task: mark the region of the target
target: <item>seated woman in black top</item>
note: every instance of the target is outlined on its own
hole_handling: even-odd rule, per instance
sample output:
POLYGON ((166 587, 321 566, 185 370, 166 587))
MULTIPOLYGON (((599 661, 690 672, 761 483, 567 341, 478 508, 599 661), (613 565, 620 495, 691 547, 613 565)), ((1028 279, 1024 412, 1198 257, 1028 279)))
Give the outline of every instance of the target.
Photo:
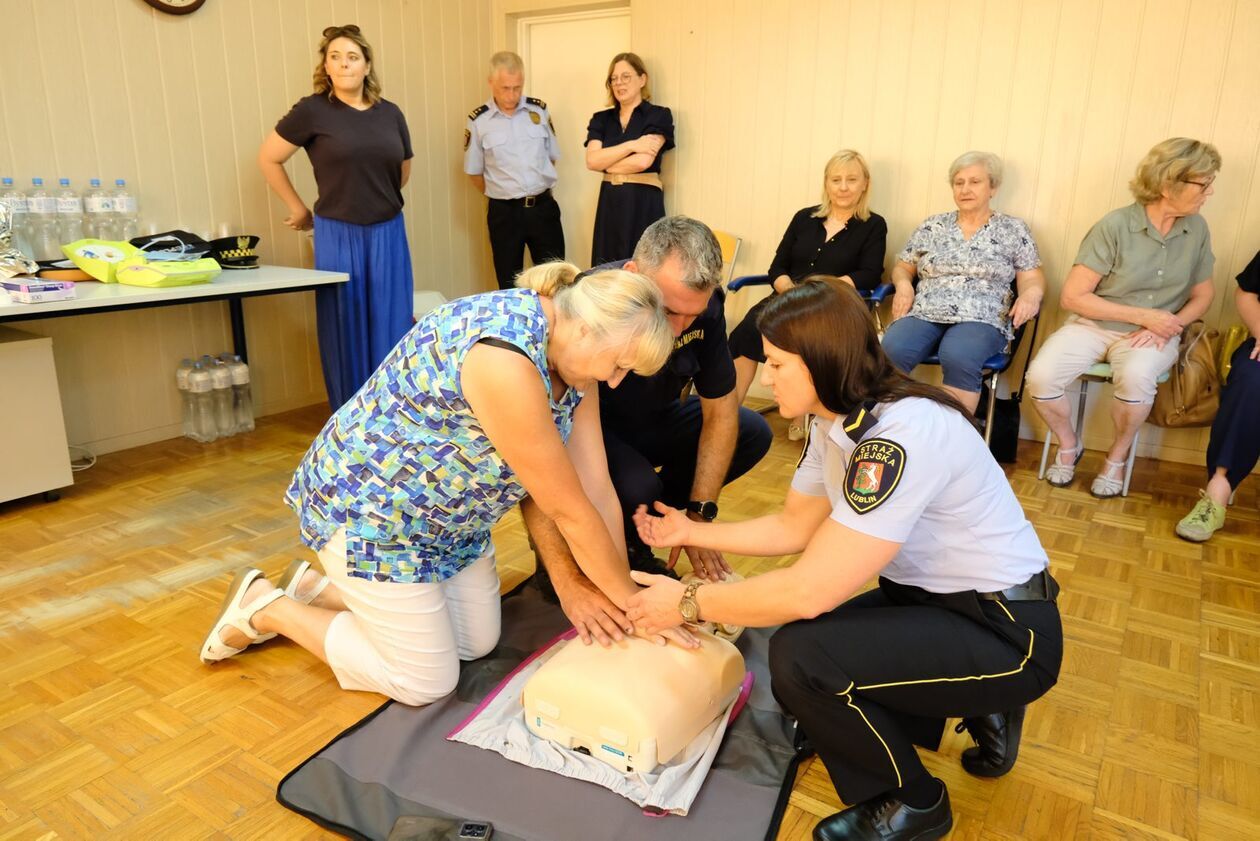
POLYGON ((598 200, 590 264, 596 265, 630 258, 640 237, 649 225, 665 216, 662 185, 660 177, 662 153, 674 147, 674 126, 670 108, 652 104, 647 72, 641 58, 633 53, 621 53, 613 57, 605 83, 611 108, 596 112, 589 121, 585 153, 587 169, 604 173, 598 200))
MULTIPOLYGON (((879 284, 885 255, 887 228, 885 220, 868 209, 870 178, 868 165, 860 153, 852 150, 840 150, 825 165, 821 204, 799 210, 791 220, 768 271, 776 294, 785 292, 809 275, 818 274, 835 276, 860 290, 871 290, 879 284)), ((765 361, 761 336, 756 327, 757 317, 771 297, 767 297, 752 308, 731 334, 729 344, 737 372, 736 391, 738 400, 742 403, 756 373, 758 363, 765 361)), ((789 427, 789 437, 796 441, 803 436, 803 425, 796 418, 789 427)))

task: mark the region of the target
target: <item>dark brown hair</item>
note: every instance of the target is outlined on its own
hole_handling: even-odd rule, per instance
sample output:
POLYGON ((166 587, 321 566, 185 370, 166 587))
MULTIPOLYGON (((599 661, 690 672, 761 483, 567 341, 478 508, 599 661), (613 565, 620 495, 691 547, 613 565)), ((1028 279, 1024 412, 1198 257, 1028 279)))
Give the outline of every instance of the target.
POLYGON ((820 401, 824 407, 840 416, 845 416, 867 401, 890 402, 909 397, 926 398, 959 412, 975 427, 975 419, 958 400, 941 388, 915 381, 895 367, 883 350, 873 321, 865 303, 854 288, 832 276, 812 275, 787 292, 773 297, 757 319, 757 327, 766 340, 780 349, 801 357, 809 372, 820 401))

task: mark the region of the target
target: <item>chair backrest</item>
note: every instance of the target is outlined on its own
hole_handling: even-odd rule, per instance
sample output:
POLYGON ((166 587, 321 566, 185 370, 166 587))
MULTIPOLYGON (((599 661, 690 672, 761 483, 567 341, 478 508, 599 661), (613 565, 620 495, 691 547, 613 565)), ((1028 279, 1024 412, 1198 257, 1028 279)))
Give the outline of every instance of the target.
POLYGON ((735 269, 742 242, 741 238, 725 231, 712 230, 720 246, 724 266, 726 270, 724 280, 728 284, 735 276, 735 269))

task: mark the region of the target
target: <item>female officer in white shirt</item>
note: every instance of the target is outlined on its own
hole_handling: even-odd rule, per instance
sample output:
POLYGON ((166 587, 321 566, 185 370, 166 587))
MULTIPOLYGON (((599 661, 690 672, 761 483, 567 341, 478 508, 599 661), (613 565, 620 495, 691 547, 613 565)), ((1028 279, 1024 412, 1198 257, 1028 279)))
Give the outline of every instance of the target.
POLYGON ((960 403, 938 388, 914 382, 896 370, 883 351, 864 304, 853 290, 827 279, 810 281, 776 298, 758 319, 768 359, 762 382, 772 387, 783 416, 815 415, 811 435, 782 511, 740 523, 698 523, 657 502, 658 517, 641 508, 635 520, 649 546, 695 545, 738 554, 765 556, 803 553, 793 565, 736 583, 683 585, 669 578, 636 573, 636 581, 649 586, 631 598, 628 616, 652 634, 690 620, 782 628, 772 637, 770 659, 773 689, 823 760, 844 803, 857 804, 820 822, 814 839, 929 839, 944 836, 953 825, 948 793, 918 759, 914 744, 936 749, 947 717, 960 717, 979 746, 963 752, 963 767, 980 777, 1004 775, 1015 761, 1025 705, 1043 695, 1057 680, 1062 653, 1062 631, 1047 556, 1004 476, 960 403), (879 587, 853 596, 876 573, 879 587))

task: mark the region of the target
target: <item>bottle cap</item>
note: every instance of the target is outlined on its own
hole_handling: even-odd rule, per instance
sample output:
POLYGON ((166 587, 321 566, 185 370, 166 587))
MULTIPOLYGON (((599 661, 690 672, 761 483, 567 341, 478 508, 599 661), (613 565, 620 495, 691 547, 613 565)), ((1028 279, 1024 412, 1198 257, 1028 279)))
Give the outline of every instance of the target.
POLYGON ((60 178, 59 181, 60 186, 64 187, 68 187, 70 184, 70 179, 66 178, 60 178))

